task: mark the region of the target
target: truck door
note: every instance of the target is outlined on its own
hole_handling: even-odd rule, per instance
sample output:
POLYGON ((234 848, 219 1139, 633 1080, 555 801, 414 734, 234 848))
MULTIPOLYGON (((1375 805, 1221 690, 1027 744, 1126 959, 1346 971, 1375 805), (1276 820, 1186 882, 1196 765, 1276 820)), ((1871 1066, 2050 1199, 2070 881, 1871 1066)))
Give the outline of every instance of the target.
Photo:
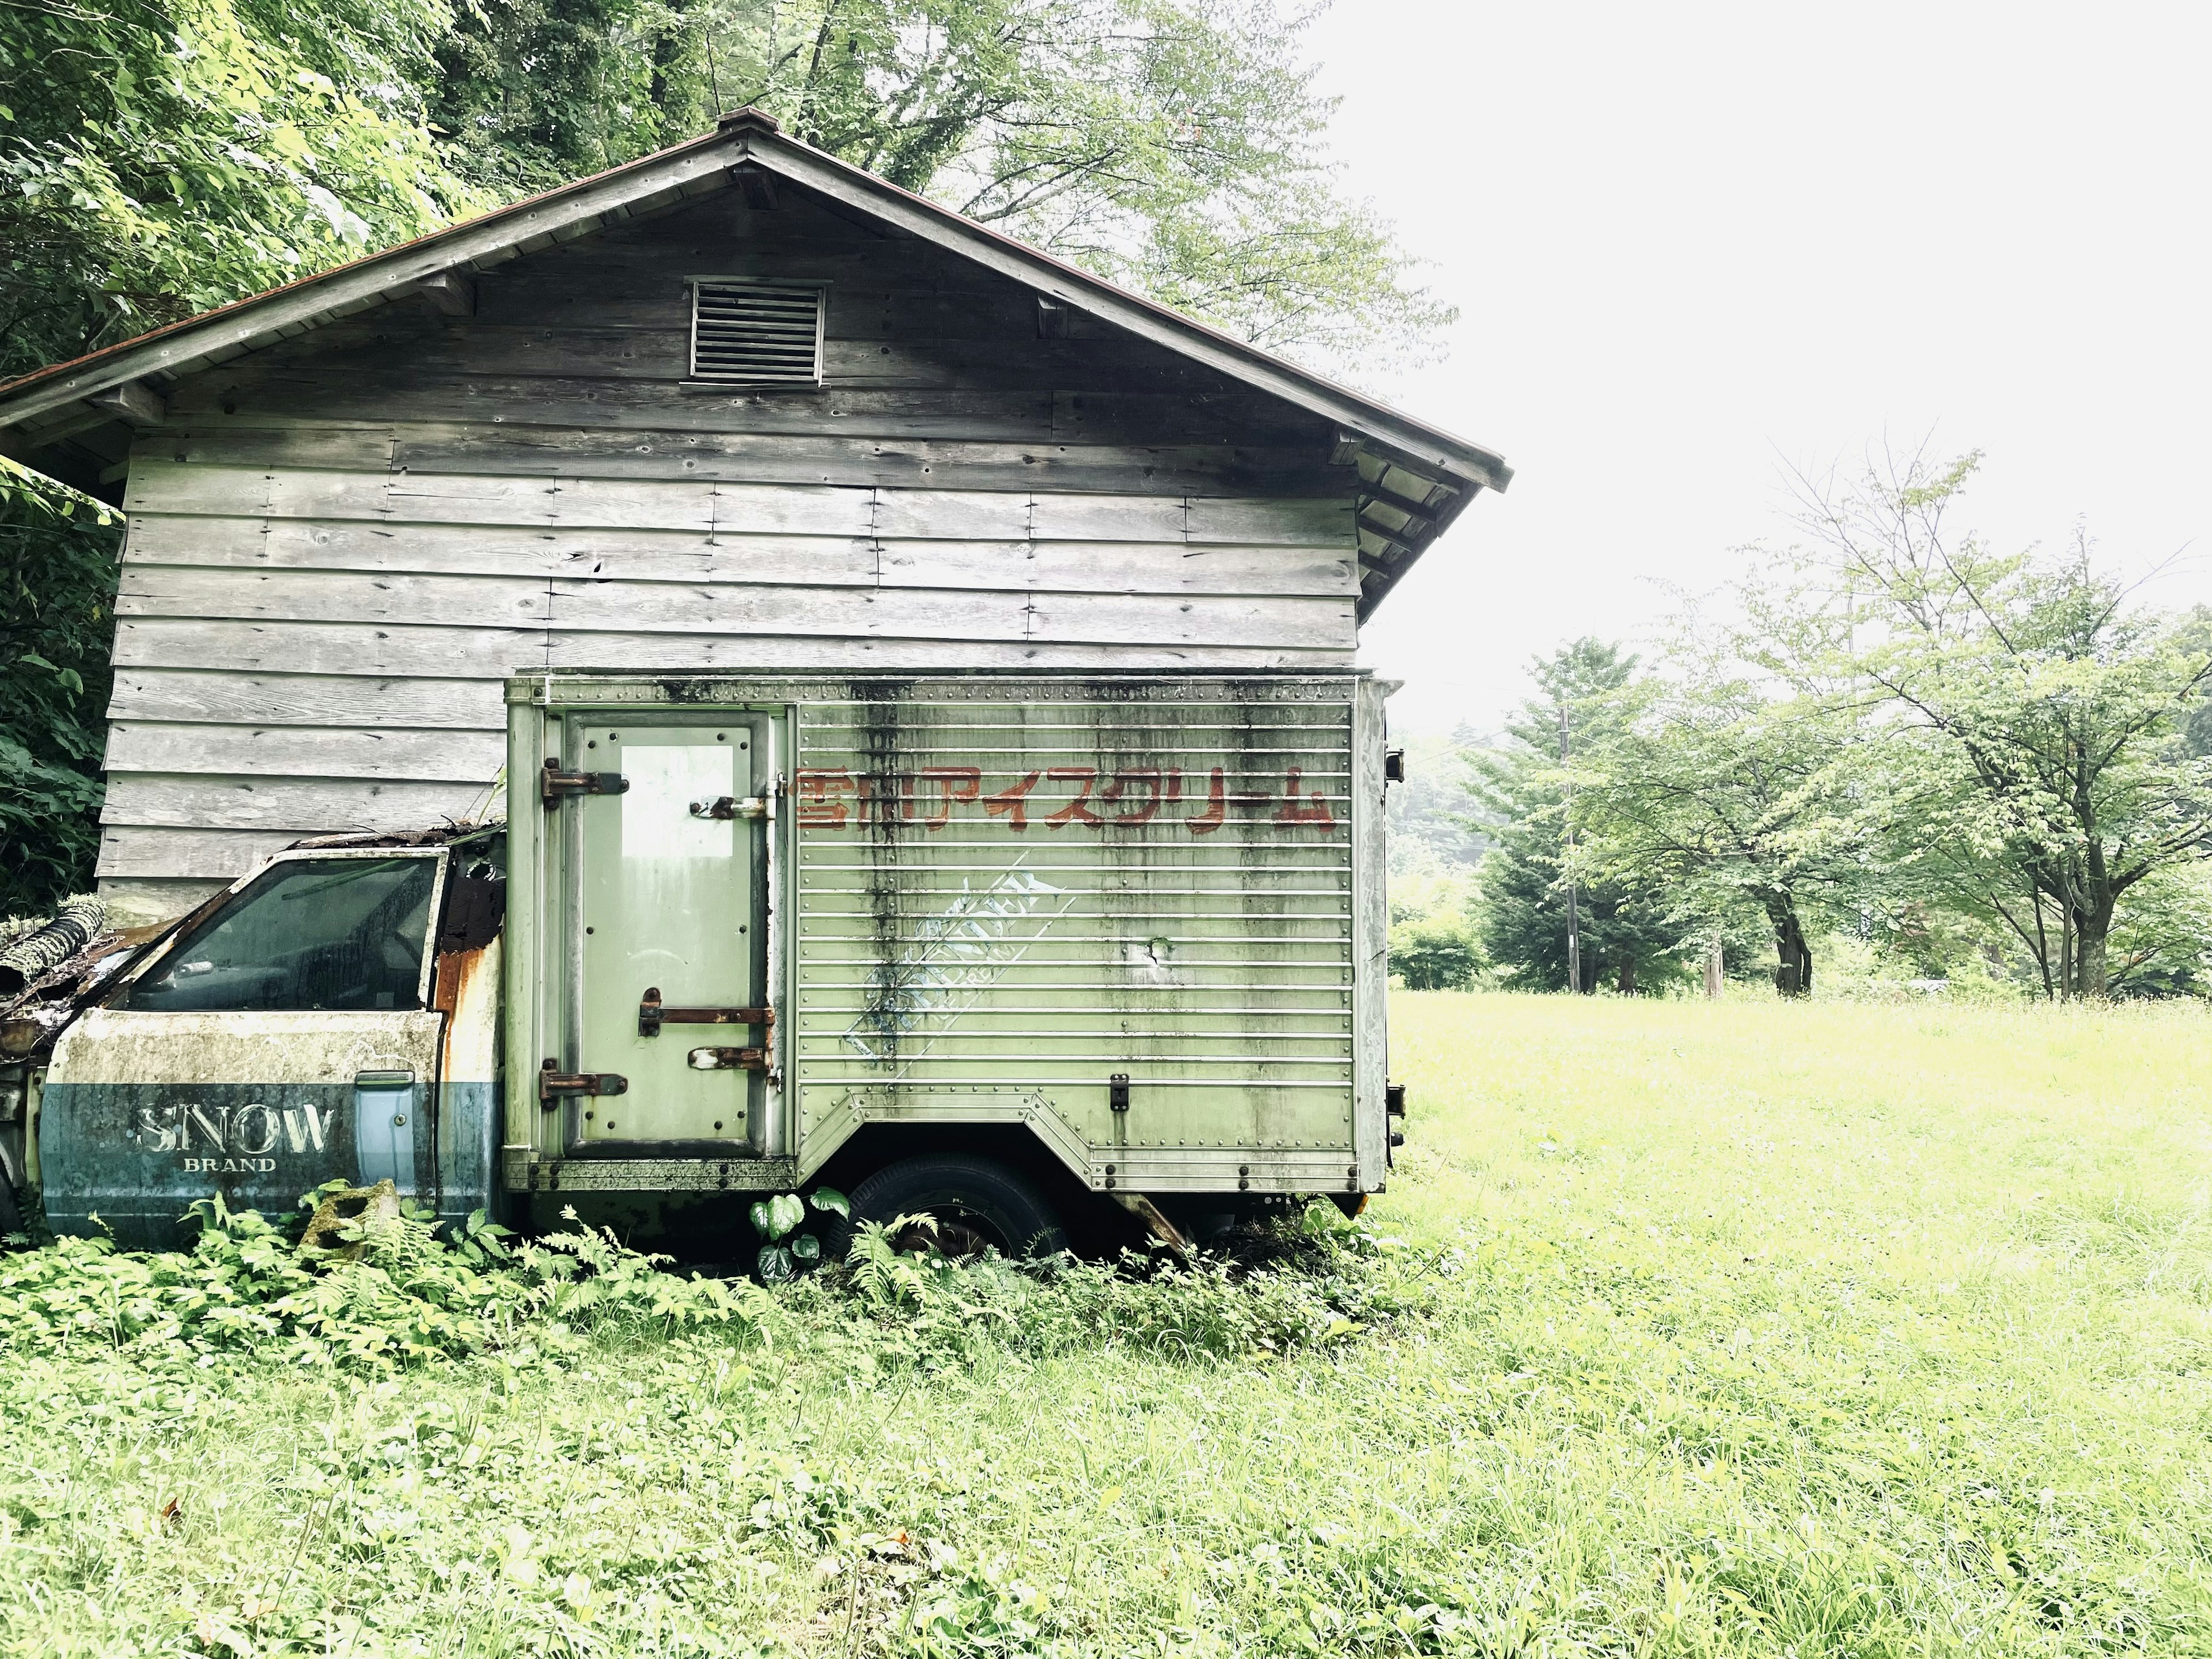
POLYGON ((754 1155, 763 1150, 774 1041, 765 975, 771 725, 767 717, 732 714, 705 726, 589 721, 571 728, 572 750, 592 772, 565 802, 571 969, 567 1069, 547 1078, 546 1088, 575 1087, 565 1100, 564 1139, 572 1156, 754 1155))
POLYGON ((304 1193, 334 1177, 364 1184, 389 1177, 404 1194, 434 1195, 437 1177, 434 1107, 442 1015, 429 1006, 432 927, 445 878, 446 852, 435 848, 311 850, 280 854, 151 958, 62 1036, 50 1065, 38 1127, 46 1213, 57 1232, 94 1233, 106 1226, 124 1247, 165 1248, 185 1242, 179 1218, 191 1202, 218 1192, 232 1208, 288 1212, 304 1193))

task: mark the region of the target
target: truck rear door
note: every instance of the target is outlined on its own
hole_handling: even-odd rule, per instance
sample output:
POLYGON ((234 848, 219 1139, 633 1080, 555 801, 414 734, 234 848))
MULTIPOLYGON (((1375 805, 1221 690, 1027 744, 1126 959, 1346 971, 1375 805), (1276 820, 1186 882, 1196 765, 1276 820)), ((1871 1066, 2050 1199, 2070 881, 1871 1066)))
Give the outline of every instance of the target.
POLYGON ((431 935, 447 864, 443 848, 309 850, 282 854, 199 919, 63 1035, 49 1066, 39 1127, 46 1213, 57 1232, 91 1234, 106 1228, 124 1247, 167 1248, 186 1241, 180 1218, 191 1202, 218 1192, 231 1207, 289 1212, 302 1194, 334 1177, 364 1184, 389 1177, 403 1194, 429 1194, 437 1182, 434 1107, 442 1015, 430 1006, 431 935))
POLYGON ((763 1150, 774 1042, 765 974, 771 720, 733 710, 702 722, 581 720, 569 732, 570 750, 589 771, 548 775, 554 807, 563 815, 568 941, 566 1036, 559 1065, 548 1058, 540 1091, 564 1113, 562 1140, 572 1157, 749 1156, 763 1150), (562 794, 560 776, 578 780, 562 794))

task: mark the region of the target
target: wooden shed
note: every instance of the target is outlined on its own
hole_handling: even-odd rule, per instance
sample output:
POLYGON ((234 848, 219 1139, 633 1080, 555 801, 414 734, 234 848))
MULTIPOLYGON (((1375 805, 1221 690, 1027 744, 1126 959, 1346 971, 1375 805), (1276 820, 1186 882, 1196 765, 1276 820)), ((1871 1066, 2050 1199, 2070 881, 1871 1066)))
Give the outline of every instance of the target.
POLYGON ((1510 478, 1498 456, 1083 273, 793 140, 749 110, 701 138, 413 243, 0 386, 0 450, 127 509, 100 884, 125 909, 170 915, 303 835, 421 826, 479 811, 503 757, 502 680, 518 671, 1047 670, 1291 671, 1349 665, 1359 623, 1479 490, 1510 478))

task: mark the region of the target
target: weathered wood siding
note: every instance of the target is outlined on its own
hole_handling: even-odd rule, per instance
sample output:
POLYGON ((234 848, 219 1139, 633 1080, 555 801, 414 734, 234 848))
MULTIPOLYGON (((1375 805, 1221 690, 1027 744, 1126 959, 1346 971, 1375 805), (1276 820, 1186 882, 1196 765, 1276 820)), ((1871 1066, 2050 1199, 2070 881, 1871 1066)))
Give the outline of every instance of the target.
POLYGON ((198 374, 172 391, 167 425, 138 440, 131 463, 101 875, 106 886, 179 902, 302 834, 420 824, 473 808, 501 763, 501 678, 538 667, 765 670, 862 667, 1304 668, 1346 663, 1355 643, 1354 472, 1329 464, 1335 434, 1312 417, 1142 342, 1077 320, 1073 338, 1039 339, 1030 292, 919 242, 854 226, 791 191, 772 212, 744 209, 737 194, 520 258, 478 276, 476 315, 453 319, 408 304, 374 311, 198 374), (704 274, 830 281, 824 386, 766 391, 685 385, 690 277, 704 274))

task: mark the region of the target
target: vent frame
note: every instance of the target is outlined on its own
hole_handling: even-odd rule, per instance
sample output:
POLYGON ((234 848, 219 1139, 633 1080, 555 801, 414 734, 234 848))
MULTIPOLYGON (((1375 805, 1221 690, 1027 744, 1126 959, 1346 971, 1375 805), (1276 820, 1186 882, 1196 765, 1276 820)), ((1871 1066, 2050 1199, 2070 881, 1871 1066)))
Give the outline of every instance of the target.
MULTIPOLYGON (((720 386, 801 387, 824 384, 828 282, 714 275, 687 278, 690 296, 689 383, 720 386), (709 337, 709 361, 702 363, 701 351, 702 315, 712 291, 719 289, 726 301, 810 296, 814 307, 811 362, 803 371, 796 362, 797 349, 804 337, 794 331, 782 330, 783 344, 790 348, 788 367, 775 363, 775 347, 767 347, 763 358, 768 368, 750 368, 711 361, 719 343, 709 337)), ((734 339, 720 348, 726 350, 738 343, 734 339)))

